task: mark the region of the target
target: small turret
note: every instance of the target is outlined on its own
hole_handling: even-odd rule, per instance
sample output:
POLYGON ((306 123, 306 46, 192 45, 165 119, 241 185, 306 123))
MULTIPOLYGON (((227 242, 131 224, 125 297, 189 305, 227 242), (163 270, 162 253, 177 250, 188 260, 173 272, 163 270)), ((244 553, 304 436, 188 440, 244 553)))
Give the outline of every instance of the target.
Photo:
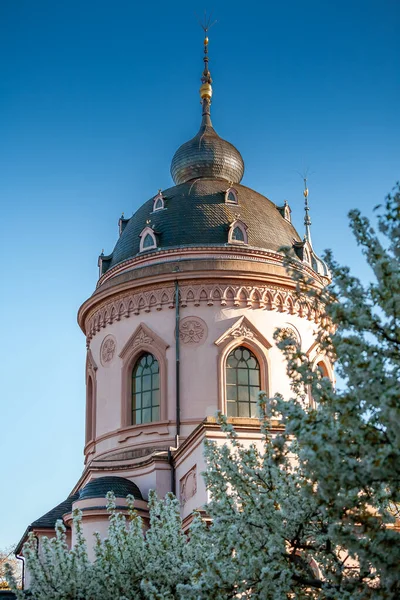
POLYGON ((310 210, 308 201, 309 191, 307 185, 307 178, 303 177, 304 187, 303 194, 305 202, 305 213, 304 220, 305 232, 303 244, 297 244, 297 249, 296 253, 300 256, 297 251, 301 245, 301 257, 303 261, 310 264, 314 271, 323 276, 331 279, 331 274, 327 265, 314 251, 311 238, 311 223, 310 210))

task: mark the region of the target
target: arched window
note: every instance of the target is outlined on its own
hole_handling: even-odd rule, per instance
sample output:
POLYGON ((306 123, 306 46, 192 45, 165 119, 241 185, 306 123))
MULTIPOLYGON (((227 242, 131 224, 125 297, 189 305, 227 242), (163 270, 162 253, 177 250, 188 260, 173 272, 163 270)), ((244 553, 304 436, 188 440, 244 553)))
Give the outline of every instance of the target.
POLYGON ((233 188, 228 188, 228 189, 225 194, 225 202, 231 204, 238 204, 238 196, 236 190, 233 188))
POLYGON ((247 226, 241 220, 237 220, 230 224, 230 227, 228 237, 228 243, 244 244, 248 244, 247 230, 247 226))
POLYGON ((277 207, 278 210, 282 216, 283 217, 288 221, 291 222, 291 210, 286 200, 285 199, 284 204, 285 205, 277 207))
POLYGON ((91 375, 87 379, 87 386, 86 391, 87 395, 86 414, 86 444, 90 442, 94 438, 93 423, 94 399, 94 395, 93 380, 91 375))
POLYGON ((160 417, 160 393, 159 364, 155 357, 149 353, 145 353, 140 356, 135 365, 132 372, 132 424, 138 424, 159 421, 160 417))
POLYGON ((232 235, 232 240, 237 241, 244 242, 244 234, 242 229, 238 226, 234 228, 232 235))
POLYGON ((158 194, 154 197, 153 202, 153 212, 156 211, 160 210, 165 208, 164 202, 164 198, 162 194, 161 189, 158 194))
MULTIPOLYGON (((332 383, 332 381, 326 364, 324 360, 320 360, 314 364, 313 371, 318 372, 321 377, 330 379, 332 383)), ((318 408, 318 403, 316 398, 314 398, 311 392, 311 386, 309 386, 309 403, 311 408, 318 408)), ((320 388, 320 383, 316 383, 317 389, 320 388)))
POLYGON ((254 354, 249 349, 244 346, 239 346, 230 352, 226 361, 226 385, 227 417, 257 417, 257 403, 261 385, 260 372, 260 366, 258 361, 254 354))
POLYGON ((144 239, 143 244, 143 248, 149 248, 153 246, 154 244, 154 240, 152 236, 148 233, 147 233, 144 239))
POLYGON ((151 227, 147 226, 140 234, 140 247, 139 251, 142 252, 150 249, 157 248, 157 244, 156 235, 154 231, 151 227))
POLYGON ((319 371, 322 377, 328 377, 329 379, 329 374, 326 366, 324 362, 323 361, 319 361, 316 366, 316 370, 319 371))

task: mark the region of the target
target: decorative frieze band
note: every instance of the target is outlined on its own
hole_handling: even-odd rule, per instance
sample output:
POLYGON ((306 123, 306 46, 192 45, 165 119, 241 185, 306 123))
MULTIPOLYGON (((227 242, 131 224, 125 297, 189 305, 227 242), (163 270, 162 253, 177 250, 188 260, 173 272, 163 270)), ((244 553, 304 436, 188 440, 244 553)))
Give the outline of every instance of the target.
MULTIPOLYGON (((250 309, 257 309, 274 310, 300 316, 319 323, 322 315, 322 310, 315 308, 308 298, 301 299, 292 291, 279 286, 219 284, 198 284, 196 285, 181 285, 180 290, 180 297, 181 307, 206 305, 210 306, 217 305, 224 307, 246 307, 250 309)), ((174 309, 175 288, 171 286, 145 291, 128 293, 113 298, 96 307, 88 316, 86 323, 87 343, 101 330, 115 321, 142 313, 149 313, 155 310, 159 311, 166 308, 174 309)))

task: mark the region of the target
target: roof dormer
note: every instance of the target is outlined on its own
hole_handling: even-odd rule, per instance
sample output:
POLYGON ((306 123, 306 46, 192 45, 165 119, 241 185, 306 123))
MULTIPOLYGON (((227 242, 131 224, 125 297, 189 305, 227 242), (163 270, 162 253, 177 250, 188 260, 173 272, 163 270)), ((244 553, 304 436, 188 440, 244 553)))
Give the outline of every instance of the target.
POLYGON ((140 243, 139 252, 142 252, 157 248, 157 237, 155 232, 148 224, 142 231, 139 235, 140 239, 140 243))

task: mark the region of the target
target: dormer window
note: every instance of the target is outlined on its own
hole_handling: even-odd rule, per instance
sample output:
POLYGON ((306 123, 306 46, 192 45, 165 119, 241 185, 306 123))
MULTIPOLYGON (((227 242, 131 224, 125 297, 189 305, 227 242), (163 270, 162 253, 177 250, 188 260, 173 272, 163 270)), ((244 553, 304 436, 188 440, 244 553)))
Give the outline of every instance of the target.
POLYGON ((286 220, 289 222, 291 222, 291 212, 292 212, 289 205, 287 201, 285 199, 284 204, 285 205, 277 207, 278 210, 282 216, 286 220))
POLYGON ((231 187, 230 189, 229 187, 225 194, 225 202, 228 204, 238 204, 238 196, 237 191, 233 188, 231 187))
POLYGON ((248 244, 247 227, 242 221, 236 220, 230 226, 228 237, 228 242, 236 244, 248 244))
POLYGON ((143 243, 143 247, 144 249, 153 247, 155 245, 154 238, 151 234, 147 233, 145 237, 143 243))
POLYGON ((163 195, 162 194, 160 189, 159 192, 154 198, 153 201, 153 212, 164 209, 165 207, 163 195))
POLYGON ((112 255, 106 256, 104 254, 104 249, 98 258, 99 276, 100 277, 106 272, 110 265, 112 255))
POLYGON ((119 231, 119 235, 121 236, 126 226, 129 221, 129 219, 125 219, 124 217, 124 213, 123 212, 118 222, 119 231))
POLYGON ((241 227, 237 226, 236 226, 233 231, 232 234, 232 241, 241 242, 243 242, 243 244, 245 240, 244 233, 241 227))
POLYGON ((151 227, 147 226, 140 234, 140 247, 139 251, 141 252, 152 249, 157 248, 157 243, 156 236, 154 231, 151 227))

